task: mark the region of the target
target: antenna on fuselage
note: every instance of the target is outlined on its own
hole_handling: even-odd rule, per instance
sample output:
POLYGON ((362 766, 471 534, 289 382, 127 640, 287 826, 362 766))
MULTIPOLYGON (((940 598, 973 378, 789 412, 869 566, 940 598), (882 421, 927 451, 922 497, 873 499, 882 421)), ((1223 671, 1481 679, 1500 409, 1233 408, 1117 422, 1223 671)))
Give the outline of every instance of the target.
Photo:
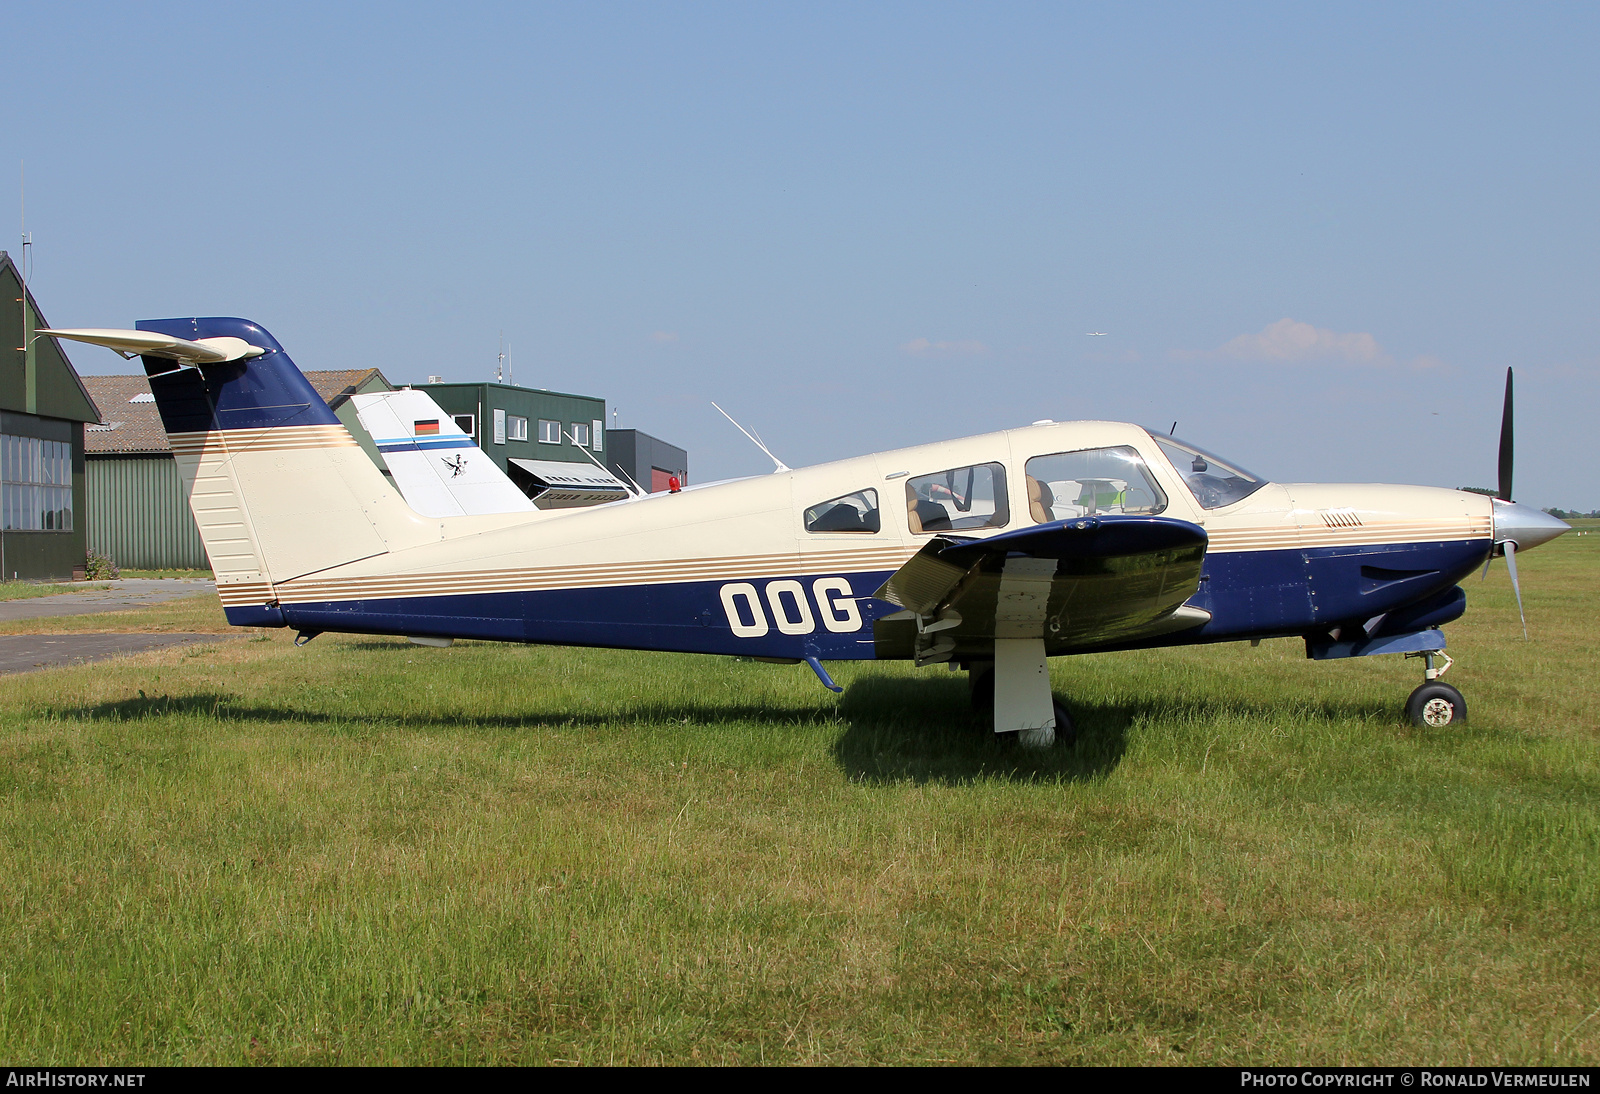
POLYGON ((1169 432, 1169 436, 1175 436, 1175 433, 1177 422, 1175 419, 1169 432))
POLYGON ((792 470, 770 451, 760 439, 742 426, 717 404, 713 400, 712 405, 720 413, 775 463, 775 473, 787 472, 792 470))
POLYGON ((643 497, 646 493, 627 471, 619 465, 616 470, 629 485, 635 493, 635 496, 643 497))

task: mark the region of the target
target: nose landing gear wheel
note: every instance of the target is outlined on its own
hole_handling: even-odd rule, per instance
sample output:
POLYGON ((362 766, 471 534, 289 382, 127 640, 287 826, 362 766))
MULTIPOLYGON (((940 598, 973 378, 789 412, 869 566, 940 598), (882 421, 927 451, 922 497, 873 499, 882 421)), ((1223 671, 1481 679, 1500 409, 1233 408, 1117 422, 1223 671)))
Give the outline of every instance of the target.
POLYGON ((1406 704, 1406 714, 1411 723, 1417 727, 1437 729, 1466 722, 1467 708, 1462 694, 1452 686, 1435 681, 1431 681, 1420 686, 1412 692, 1406 704))

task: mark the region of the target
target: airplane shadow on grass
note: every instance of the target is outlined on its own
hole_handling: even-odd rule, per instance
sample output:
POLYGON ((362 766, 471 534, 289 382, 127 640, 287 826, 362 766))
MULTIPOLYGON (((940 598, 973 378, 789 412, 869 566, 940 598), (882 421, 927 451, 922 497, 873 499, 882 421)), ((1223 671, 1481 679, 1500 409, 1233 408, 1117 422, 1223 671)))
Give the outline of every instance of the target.
POLYGON ((648 704, 603 711, 523 709, 497 714, 458 712, 425 713, 384 710, 346 713, 304 709, 288 704, 243 704, 237 696, 219 693, 139 697, 74 709, 70 715, 90 720, 131 721, 172 716, 200 716, 235 723, 328 725, 364 735, 389 729, 426 730, 476 729, 513 733, 538 727, 643 729, 650 724, 714 728, 725 723, 763 724, 775 730, 843 724, 830 749, 833 759, 851 781, 880 785, 903 783, 962 785, 985 779, 1024 782, 1088 781, 1111 773, 1122 760, 1134 725, 1169 718, 1202 722, 1222 715, 1268 717, 1292 724, 1318 719, 1394 720, 1388 705, 1329 701, 1308 708, 1303 699, 1219 704, 1154 695, 1117 702, 1066 701, 1077 726, 1077 744, 1034 751, 994 736, 989 719, 972 711, 964 677, 941 679, 871 676, 854 681, 838 701, 837 718, 827 706, 714 703, 648 704))
POLYGON ((107 702, 63 713, 90 720, 135 720, 152 717, 196 715, 228 722, 286 723, 446 729, 469 727, 514 731, 540 727, 602 727, 656 723, 711 727, 721 723, 767 723, 776 728, 833 722, 831 711, 813 706, 784 706, 722 703, 641 704, 603 711, 516 709, 500 714, 465 712, 420 713, 413 711, 384 709, 344 712, 305 709, 288 704, 245 704, 235 695, 210 692, 177 696, 160 695, 107 702))

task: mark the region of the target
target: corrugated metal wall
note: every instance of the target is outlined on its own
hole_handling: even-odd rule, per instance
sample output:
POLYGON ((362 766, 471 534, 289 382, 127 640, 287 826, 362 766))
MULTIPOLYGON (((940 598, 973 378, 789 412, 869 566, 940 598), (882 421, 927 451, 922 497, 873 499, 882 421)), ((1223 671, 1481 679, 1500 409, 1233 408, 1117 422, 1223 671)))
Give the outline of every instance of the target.
POLYGON ((86 460, 89 551, 108 555, 120 567, 143 569, 206 569, 209 563, 171 456, 151 458, 102 458, 86 460))

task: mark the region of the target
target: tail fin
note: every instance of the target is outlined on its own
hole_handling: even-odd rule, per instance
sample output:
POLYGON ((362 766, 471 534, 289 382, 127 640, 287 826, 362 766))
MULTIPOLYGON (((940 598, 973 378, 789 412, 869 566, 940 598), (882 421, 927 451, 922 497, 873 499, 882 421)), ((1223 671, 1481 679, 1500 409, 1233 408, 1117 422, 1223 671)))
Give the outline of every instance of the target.
POLYGON ((193 350, 143 351, 142 360, 231 623, 280 623, 271 584, 438 538, 438 526, 413 512, 390 486, 272 335, 254 323, 239 318, 183 318, 140 321, 137 330, 170 336, 180 347, 215 339, 239 339, 258 352, 219 362, 196 361, 193 350))
POLYGON ((353 395, 352 400, 362 425, 373 437, 398 488, 410 507, 423 515, 439 517, 536 511, 534 505, 436 402, 423 391, 413 389, 353 395))

